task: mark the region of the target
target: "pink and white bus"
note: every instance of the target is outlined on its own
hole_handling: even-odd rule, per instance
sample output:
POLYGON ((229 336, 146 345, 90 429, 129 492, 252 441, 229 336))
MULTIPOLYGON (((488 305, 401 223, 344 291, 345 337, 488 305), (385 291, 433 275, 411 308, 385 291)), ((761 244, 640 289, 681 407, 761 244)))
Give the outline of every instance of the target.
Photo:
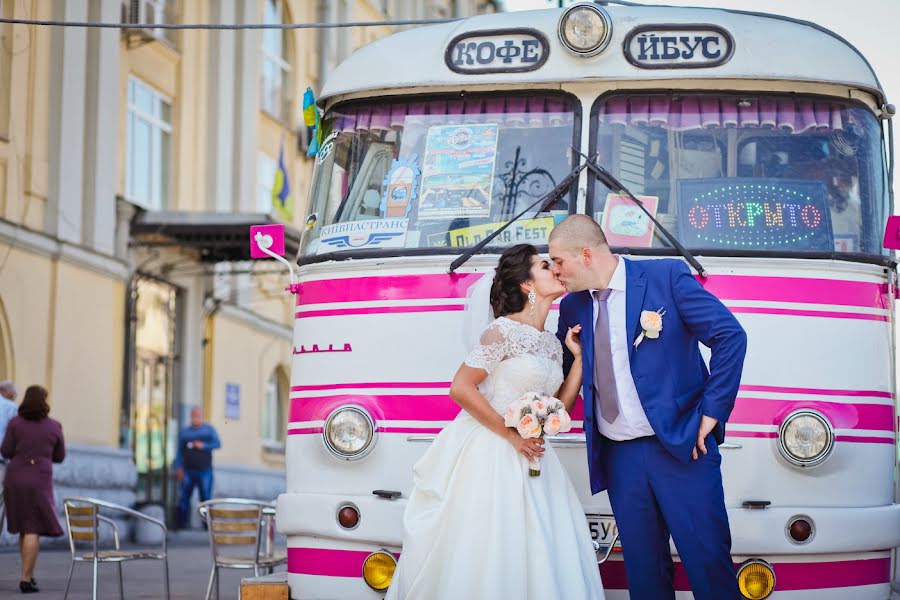
MULTIPOLYGON (((307 203, 316 220, 299 257, 287 455, 287 491, 278 499, 277 522, 288 541, 288 577, 292 599, 382 598, 402 549, 402 518, 414 464, 460 408, 448 398, 449 381, 465 354, 461 332, 467 290, 511 243, 529 242, 544 250, 553 225, 570 212, 597 217, 617 251, 638 260, 680 255, 661 232, 663 227, 693 254, 709 275, 700 280, 734 312, 748 333, 749 348, 739 397, 726 429, 723 469, 737 578, 746 598, 889 599, 900 532, 900 509, 896 503, 897 434, 894 333, 895 261, 882 242, 891 211, 889 119, 893 112, 868 61, 844 39, 811 23, 737 11, 615 5, 611 4, 483 16, 399 33, 360 49, 337 69, 321 93, 323 139, 307 203), (539 201, 584 161, 583 154, 606 168, 643 202, 658 224, 585 168, 548 203, 539 201), (449 264, 536 201, 537 205, 451 273, 449 264)), ((589 494, 582 428, 552 442, 582 498, 585 520, 594 537, 608 599, 629 597, 607 496, 589 494)), ((674 546, 678 598, 692 597, 674 546)))

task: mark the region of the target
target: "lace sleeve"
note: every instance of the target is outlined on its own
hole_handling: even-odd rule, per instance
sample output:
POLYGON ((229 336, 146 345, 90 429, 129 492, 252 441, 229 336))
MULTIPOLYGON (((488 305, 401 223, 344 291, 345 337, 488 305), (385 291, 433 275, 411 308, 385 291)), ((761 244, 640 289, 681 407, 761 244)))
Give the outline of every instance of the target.
POLYGON ((499 363, 509 356, 509 345, 507 337, 499 323, 495 321, 483 332, 478 344, 474 346, 465 359, 464 363, 471 367, 485 370, 490 374, 499 363))

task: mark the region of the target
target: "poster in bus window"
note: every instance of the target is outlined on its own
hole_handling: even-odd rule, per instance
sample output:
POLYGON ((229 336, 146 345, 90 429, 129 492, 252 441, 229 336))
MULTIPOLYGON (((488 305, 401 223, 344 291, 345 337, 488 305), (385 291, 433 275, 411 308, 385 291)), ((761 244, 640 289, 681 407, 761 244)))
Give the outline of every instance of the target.
MULTIPOLYGON (((609 244, 615 247, 651 247, 653 241, 654 223, 642 209, 627 195, 609 193, 600 223, 609 244)), ((656 216, 659 199, 655 196, 636 196, 651 215, 656 216)))
POLYGON ((418 219, 436 219, 489 216, 498 138, 498 126, 494 124, 472 124, 470 125, 432 126, 428 130, 422 168, 422 178, 418 202, 418 219))
MULTIPOLYGON (((547 245, 550 233, 554 226, 554 217, 551 216, 514 222, 496 237, 489 245, 503 247, 526 243, 534 245, 547 245)), ((451 230, 445 236, 448 244, 440 244, 454 247, 471 247, 507 223, 503 222, 484 224, 451 230)))
POLYGON ((835 247, 829 211, 827 207, 825 186, 821 181, 771 178, 716 178, 714 179, 678 180, 679 240, 688 248, 725 248, 737 250, 783 250, 833 252, 835 247))
POLYGON ((417 156, 413 155, 405 159, 393 160, 389 171, 384 181, 383 187, 384 191, 381 200, 380 213, 387 218, 394 217, 407 217, 417 194, 416 186, 420 173, 418 167, 415 163, 417 156))

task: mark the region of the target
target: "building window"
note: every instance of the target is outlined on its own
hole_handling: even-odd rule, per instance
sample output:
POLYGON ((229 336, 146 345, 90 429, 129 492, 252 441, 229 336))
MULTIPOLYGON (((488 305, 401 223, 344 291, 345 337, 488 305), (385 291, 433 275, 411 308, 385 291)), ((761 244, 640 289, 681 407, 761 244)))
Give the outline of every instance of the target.
MULTIPOLYGON (((289 38, 290 30, 267 29, 262 32, 261 101, 261 108, 276 119, 286 122, 290 122, 291 87, 290 83, 289 38)), ((282 0, 264 0, 264 23, 269 24, 280 24, 284 23, 283 4, 282 0)))
MULTIPOLYGON (((121 7, 121 19, 122 23, 157 25, 175 23, 175 0, 122 0, 121 7)), ((175 41, 176 30, 151 27, 146 30, 158 39, 165 40, 175 46, 175 41)))
POLYGON ((257 187, 258 192, 257 205, 257 212, 265 214, 269 214, 272 209, 272 190, 277 169, 277 162, 264 153, 258 154, 257 187))
POLYGON ((168 207, 171 154, 171 104, 169 100, 139 80, 131 77, 128 86, 128 106, 126 164, 126 197, 131 201, 148 209, 159 210, 168 207))
POLYGON ((288 400, 288 393, 289 381, 283 368, 278 367, 273 372, 267 382, 264 397, 261 419, 261 435, 265 446, 272 447, 279 447, 284 445, 287 425, 286 419, 288 400))

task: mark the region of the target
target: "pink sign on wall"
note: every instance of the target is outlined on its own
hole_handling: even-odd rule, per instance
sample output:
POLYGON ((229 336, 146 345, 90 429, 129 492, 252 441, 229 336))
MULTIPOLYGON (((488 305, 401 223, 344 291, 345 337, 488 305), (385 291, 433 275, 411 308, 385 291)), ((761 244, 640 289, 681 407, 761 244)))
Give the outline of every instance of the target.
POLYGON ((260 248, 266 248, 276 255, 283 256, 285 253, 285 237, 283 224, 276 224, 272 225, 267 225, 251 226, 250 231, 250 248, 251 258, 270 258, 270 256, 260 248))

